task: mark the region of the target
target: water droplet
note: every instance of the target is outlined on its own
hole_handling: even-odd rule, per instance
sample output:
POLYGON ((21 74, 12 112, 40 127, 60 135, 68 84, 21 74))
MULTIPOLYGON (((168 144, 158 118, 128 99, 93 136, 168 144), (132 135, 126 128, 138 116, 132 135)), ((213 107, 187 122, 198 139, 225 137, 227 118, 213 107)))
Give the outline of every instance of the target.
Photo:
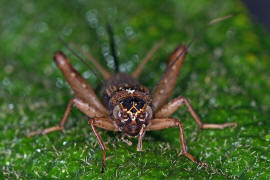
POLYGON ((222 52, 223 52, 221 48, 215 48, 214 52, 214 56, 217 58, 220 58, 222 56, 222 52))
POLYGON ((106 57, 105 55, 105 58, 107 62, 108 67, 113 69, 114 67, 114 61, 112 56, 111 55, 107 55, 106 57))
POLYGON ((65 164, 65 162, 66 161, 62 160, 61 159, 60 164, 65 164))
POLYGON ((36 27, 38 31, 42 33, 47 31, 48 30, 48 26, 47 23, 43 22, 41 22, 36 26, 38 27, 36 27))
POLYGON ((166 64, 162 63, 160 65, 160 69, 163 70, 166 68, 166 64))
POLYGON ((250 104, 252 107, 256 107, 256 101, 254 100, 253 99, 250 103, 250 104))
POLYGON ((129 27, 126 27, 124 31, 127 37, 130 38, 134 35, 134 32, 132 28, 128 26, 129 27))
POLYGON ((234 33, 235 35, 234 31, 230 30, 229 29, 226 33, 227 38, 231 39, 232 37, 233 39, 234 33))
POLYGON ((3 86, 9 86, 10 85, 10 81, 6 76, 2 81, 3 86))
POLYGON ((109 53, 110 48, 108 44, 102 44, 101 46, 101 50, 104 57, 108 55, 109 53))
POLYGON ((64 83, 62 79, 61 78, 57 78, 56 82, 56 86, 59 88, 62 88, 64 83))
POLYGON ((88 71, 84 71, 86 72, 83 72, 82 76, 86 79, 90 78, 92 74, 88 71))
POLYGON ((265 156, 263 155, 262 155, 259 157, 265 160, 269 159, 265 156))
POLYGON ((270 134, 269 134, 265 136, 266 141, 270 141, 270 134))
POLYGON ((64 27, 64 29, 62 31, 63 35, 68 36, 72 33, 73 29, 70 27, 66 27, 68 26, 64 27))
POLYGON ((237 146, 241 145, 240 144, 239 142, 235 142, 233 143, 232 144, 232 145, 237 146))
POLYGON ((209 134, 210 136, 214 136, 215 135, 214 131, 210 131, 209 134))
POLYGON ((98 24, 97 13, 98 15, 97 10, 93 9, 94 10, 89 10, 86 14, 86 19, 91 27, 94 28, 96 28, 98 24))
POLYGON ((215 105, 216 103, 216 99, 212 97, 212 99, 211 97, 209 102, 211 105, 215 105))
POLYGON ((13 72, 14 68, 13 66, 9 65, 8 65, 4 67, 4 70, 6 74, 11 74, 13 72))
POLYGON ((35 150, 38 152, 41 152, 41 150, 39 149, 35 150))
POLYGON ((103 26, 99 26, 96 31, 98 35, 102 37, 105 36, 105 30, 103 26))
POLYGON ((14 104, 8 104, 8 106, 9 110, 13 110, 14 108, 14 104))
POLYGON ((64 140, 63 145, 66 145, 68 143, 65 141, 64 140))

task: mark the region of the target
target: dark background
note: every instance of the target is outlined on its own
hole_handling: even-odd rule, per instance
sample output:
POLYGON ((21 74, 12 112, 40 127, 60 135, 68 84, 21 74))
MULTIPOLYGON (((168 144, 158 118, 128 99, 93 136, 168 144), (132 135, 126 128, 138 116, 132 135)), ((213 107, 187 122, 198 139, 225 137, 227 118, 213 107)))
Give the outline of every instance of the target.
POLYGON ((256 22, 260 22, 259 23, 264 25, 267 29, 269 33, 270 31, 270 1, 268 0, 260 0, 256 1, 252 0, 243 0, 246 6, 249 10, 251 14, 252 19, 256 22))

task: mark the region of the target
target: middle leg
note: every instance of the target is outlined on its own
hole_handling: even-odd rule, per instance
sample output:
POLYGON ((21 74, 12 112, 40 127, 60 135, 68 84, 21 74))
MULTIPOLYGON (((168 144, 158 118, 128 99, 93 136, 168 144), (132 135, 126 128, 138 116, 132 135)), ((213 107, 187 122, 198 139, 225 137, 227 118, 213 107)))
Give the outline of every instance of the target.
POLYGON ((64 114, 61 120, 58 125, 53 126, 45 129, 36 131, 29 133, 27 133, 27 137, 31 137, 32 136, 41 134, 45 134, 56 131, 63 130, 64 130, 64 126, 67 120, 69 114, 71 110, 73 104, 75 100, 75 98, 74 98, 70 100, 67 106, 64 114))
MULTIPOLYGON (((105 117, 106 115, 94 107, 90 105, 84 101, 78 98, 72 98, 69 102, 67 106, 64 114, 61 120, 58 125, 53 126, 45 129, 32 132, 27 134, 27 137, 30 137, 35 135, 44 134, 50 133, 55 131, 64 130, 64 126, 67 120, 69 114, 71 110, 73 104, 81 111, 91 118, 94 117, 105 117)), ((106 122, 108 123, 103 123, 102 125, 106 124, 107 126, 105 127, 114 127, 112 123, 110 122, 106 122)), ((108 130, 110 130, 109 128, 108 130)))
POLYGON ((173 113, 183 104, 185 104, 189 112, 195 121, 198 127, 198 128, 207 129, 224 129, 224 128, 233 126, 236 127, 237 125, 237 123, 233 123, 215 124, 210 124, 202 123, 202 122, 195 112, 186 98, 181 97, 177 97, 169 102, 169 103, 165 105, 159 110, 155 113, 155 117, 158 118, 164 118, 168 117, 173 113))

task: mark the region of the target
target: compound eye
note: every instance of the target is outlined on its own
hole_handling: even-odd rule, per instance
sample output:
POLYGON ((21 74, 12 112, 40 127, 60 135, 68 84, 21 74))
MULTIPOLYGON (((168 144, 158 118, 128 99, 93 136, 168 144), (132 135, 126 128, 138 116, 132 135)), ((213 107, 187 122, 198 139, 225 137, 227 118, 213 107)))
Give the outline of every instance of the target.
POLYGON ((145 114, 144 113, 140 113, 142 114, 139 114, 139 119, 144 119, 145 118, 145 114))
POLYGON ((125 119, 128 119, 128 115, 123 113, 122 115, 121 113, 121 117, 125 119))
POLYGON ((148 114, 146 111, 145 113, 143 113, 139 114, 139 117, 138 117, 140 121, 145 121, 146 118, 148 114))
POLYGON ((118 116, 119 116, 122 123, 126 122, 127 120, 128 122, 129 117, 128 119, 128 115, 120 112, 118 112, 118 116))

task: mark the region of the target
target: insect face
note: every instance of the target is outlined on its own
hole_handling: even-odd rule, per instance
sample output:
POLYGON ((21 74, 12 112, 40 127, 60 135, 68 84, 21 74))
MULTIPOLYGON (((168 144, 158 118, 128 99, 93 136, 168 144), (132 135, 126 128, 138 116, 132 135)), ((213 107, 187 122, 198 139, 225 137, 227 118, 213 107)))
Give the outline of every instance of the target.
POLYGON ((116 106, 113 111, 113 117, 115 118, 116 122, 120 128, 120 129, 126 133, 131 136, 137 136, 143 126, 143 125, 147 126, 149 122, 149 121, 152 117, 152 110, 150 106, 145 103, 142 99, 135 97, 128 97, 120 101, 119 105, 116 106))

